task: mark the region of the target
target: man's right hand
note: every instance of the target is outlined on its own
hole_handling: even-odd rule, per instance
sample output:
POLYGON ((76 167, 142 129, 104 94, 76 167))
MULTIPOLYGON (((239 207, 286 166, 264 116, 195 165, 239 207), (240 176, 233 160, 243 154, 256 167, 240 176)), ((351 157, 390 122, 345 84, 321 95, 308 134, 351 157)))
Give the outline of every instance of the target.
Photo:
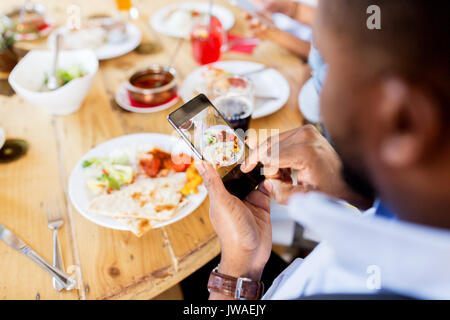
POLYGON ((260 161, 264 166, 264 173, 267 178, 265 186, 278 203, 285 203, 294 192, 306 192, 312 190, 320 191, 334 197, 342 199, 360 207, 368 207, 370 200, 363 198, 348 187, 341 176, 341 169, 342 165, 339 157, 333 148, 314 126, 306 125, 301 127, 281 133, 278 138, 271 137, 251 152, 245 163, 241 167, 242 172, 250 172, 260 161), (290 176, 291 170, 298 170, 297 186, 293 185, 290 176))

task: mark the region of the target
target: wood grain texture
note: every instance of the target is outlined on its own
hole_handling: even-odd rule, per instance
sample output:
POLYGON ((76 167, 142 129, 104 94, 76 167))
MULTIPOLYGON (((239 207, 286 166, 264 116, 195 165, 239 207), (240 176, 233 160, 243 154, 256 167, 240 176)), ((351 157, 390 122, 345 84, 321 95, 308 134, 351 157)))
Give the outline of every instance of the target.
MULTIPOLYGON (((44 202, 57 199, 63 203, 65 223, 60 234, 65 265, 80 281, 79 289, 68 292, 56 293, 51 284, 51 278, 32 262, 0 242, 0 299, 150 299, 173 286, 216 256, 220 252, 219 242, 209 220, 209 204, 208 199, 191 215, 171 225, 150 231, 139 239, 129 232, 107 229, 92 223, 80 215, 67 198, 67 182, 71 171, 82 155, 101 142, 126 134, 148 132, 171 133, 172 129, 166 120, 167 115, 181 105, 181 101, 169 109, 153 114, 134 114, 118 108, 113 101, 114 93, 122 81, 135 70, 151 64, 167 64, 179 40, 156 34, 148 25, 147 20, 156 9, 175 1, 160 0, 144 1, 135 0, 134 4, 142 11, 141 19, 138 23, 146 40, 159 40, 163 50, 151 55, 140 55, 134 52, 108 61, 102 61, 92 87, 80 110, 69 116, 51 116, 16 95, 9 97, 0 97, 0 126, 4 128, 8 136, 26 139, 32 145, 27 155, 19 161, 9 164, 0 164, 0 223, 14 231, 50 262, 52 255, 51 231, 47 228, 44 202)), ((291 94, 287 103, 279 112, 252 122, 251 127, 284 131, 300 125, 302 120, 297 101, 298 91, 309 75, 309 70, 294 55, 270 42, 264 42, 250 55, 227 53, 222 56, 224 60, 248 60, 264 63, 277 69, 287 78, 291 88, 291 94)), ((101 13, 114 14, 115 5, 113 0, 90 1, 86 0, 47 0, 45 4, 49 15, 59 24, 65 23, 67 6, 74 3, 80 5, 84 16, 101 13)), ((198 66, 192 59, 189 42, 184 42, 174 62, 181 81, 198 66)), ((232 33, 246 34, 247 30, 238 10, 231 8, 237 18, 232 33)), ((19 0, 1 0, 0 13, 23 3, 19 0)), ((45 40, 18 44, 25 48, 45 48, 45 40)), ((224 1, 216 1, 221 5, 229 7, 224 1)))

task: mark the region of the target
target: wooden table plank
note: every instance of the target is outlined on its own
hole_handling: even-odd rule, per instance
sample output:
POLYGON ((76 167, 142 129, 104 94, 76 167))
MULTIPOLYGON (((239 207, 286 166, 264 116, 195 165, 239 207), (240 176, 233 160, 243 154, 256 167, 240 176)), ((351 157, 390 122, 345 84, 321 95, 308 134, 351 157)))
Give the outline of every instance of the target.
MULTIPOLYGON (((46 112, 26 102, 18 96, 8 98, 0 97, 0 124, 6 132, 8 138, 21 138, 27 140, 30 145, 29 153, 18 161, 7 164, 0 164, 0 223, 13 231, 49 262, 52 258, 52 234, 47 225, 45 206, 46 201, 60 201, 64 214, 65 223, 60 232, 60 238, 64 261, 66 267, 74 264, 72 246, 66 232, 71 226, 63 206, 65 202, 61 178, 53 120, 46 112)), ((51 283, 51 276, 26 257, 0 242, 0 299, 78 299, 77 291, 59 293, 54 290, 51 283)))
MULTIPOLYGON (((141 285, 146 285, 146 278, 152 275, 158 276, 159 271, 171 266, 172 262, 169 250, 165 247, 164 238, 161 230, 153 230, 141 238, 137 238, 129 232, 113 230, 97 226, 77 213, 72 216, 75 228, 75 242, 79 256, 86 298, 91 299, 119 297, 127 292, 131 286, 135 291, 141 285)), ((101 70, 96 78, 93 86, 81 109, 77 113, 57 119, 57 130, 60 141, 62 156, 65 167, 65 176, 67 177, 81 156, 94 146, 104 141, 125 134, 117 111, 112 110, 102 82, 101 70)))

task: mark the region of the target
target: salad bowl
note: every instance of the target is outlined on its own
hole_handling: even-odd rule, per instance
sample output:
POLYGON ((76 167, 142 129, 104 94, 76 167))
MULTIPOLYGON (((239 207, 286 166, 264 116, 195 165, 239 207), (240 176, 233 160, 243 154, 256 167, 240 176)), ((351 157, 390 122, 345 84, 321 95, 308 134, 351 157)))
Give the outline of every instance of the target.
POLYGON ((8 81, 16 93, 31 103, 45 109, 50 113, 56 115, 64 115, 72 113, 79 109, 91 86, 95 75, 98 69, 98 60, 95 54, 92 50, 80 50, 60 51, 59 55, 58 72, 63 80, 64 84, 55 90, 51 91, 44 91, 46 80, 51 71, 52 61, 52 51, 40 50, 32 50, 15 67, 9 76, 8 81))

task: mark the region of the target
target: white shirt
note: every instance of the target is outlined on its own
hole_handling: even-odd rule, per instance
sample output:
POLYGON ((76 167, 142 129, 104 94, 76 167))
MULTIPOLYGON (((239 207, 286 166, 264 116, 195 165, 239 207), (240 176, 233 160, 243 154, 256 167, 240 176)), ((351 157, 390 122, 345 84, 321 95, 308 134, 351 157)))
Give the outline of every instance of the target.
POLYGON ((313 231, 322 241, 304 260, 296 259, 273 283, 262 299, 293 299, 314 294, 355 293, 367 294, 376 293, 379 289, 410 297, 422 299, 450 299, 450 231, 374 216, 356 217, 353 210, 319 193, 310 193, 303 195, 294 195, 289 204, 289 215, 298 222, 313 231))

